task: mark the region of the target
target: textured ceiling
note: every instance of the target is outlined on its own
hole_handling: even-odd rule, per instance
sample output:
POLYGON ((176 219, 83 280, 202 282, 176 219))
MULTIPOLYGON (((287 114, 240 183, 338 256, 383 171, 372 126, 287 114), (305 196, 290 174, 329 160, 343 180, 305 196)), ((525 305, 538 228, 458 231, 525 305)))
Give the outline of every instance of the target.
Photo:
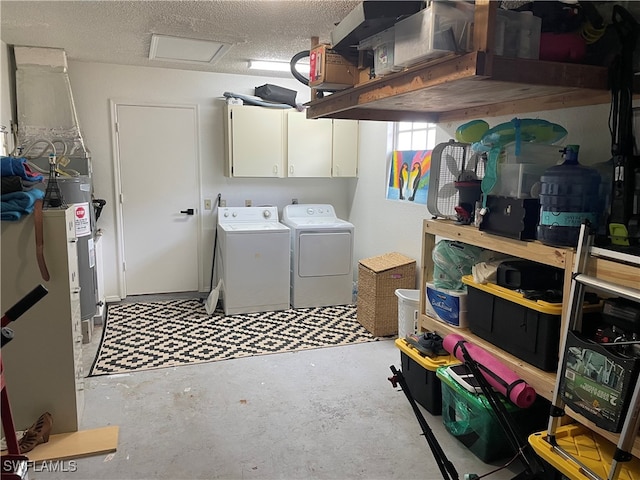
POLYGON ((252 59, 289 61, 296 53, 309 49, 311 36, 318 36, 321 43, 329 43, 331 31, 361 0, 254 0, 236 1, 228 0, 167 1, 149 0, 119 1, 106 0, 64 1, 22 1, 0 0, 0 39, 9 45, 63 48, 70 60, 243 74, 264 74, 247 70, 247 60, 252 59), (232 48, 214 65, 189 64, 152 60, 148 59, 151 37, 153 33, 230 43, 232 48))

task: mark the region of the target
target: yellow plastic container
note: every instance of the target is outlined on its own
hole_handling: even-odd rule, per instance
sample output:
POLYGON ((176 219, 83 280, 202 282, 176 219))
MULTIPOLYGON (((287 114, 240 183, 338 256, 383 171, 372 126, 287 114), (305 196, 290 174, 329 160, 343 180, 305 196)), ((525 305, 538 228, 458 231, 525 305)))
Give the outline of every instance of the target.
POLYGON ((424 357, 403 338, 399 338, 395 340, 395 346, 401 350, 401 362, 403 375, 415 400, 433 415, 440 415, 442 411, 442 393, 440 380, 436 376, 436 370, 440 367, 461 363, 458 359, 451 355, 432 357, 424 357))
POLYGON ((491 283, 481 284, 475 282, 472 275, 466 275, 462 277, 462 282, 467 285, 487 293, 498 296, 507 300, 538 312, 550 315, 561 315, 562 311, 562 303, 551 303, 540 300, 532 300, 525 298, 525 296, 517 291, 491 283))
MULTIPOLYGON (((614 444, 580 424, 573 424, 559 427, 556 432, 556 440, 559 446, 601 478, 606 480, 610 469, 615 448, 614 444)), ((529 443, 538 455, 571 480, 583 480, 588 478, 581 470, 578 464, 565 458, 555 451, 546 440, 547 431, 532 434, 528 438, 529 443)), ((640 460, 634 457, 630 462, 621 463, 621 469, 616 480, 635 480, 640 479, 640 460)))

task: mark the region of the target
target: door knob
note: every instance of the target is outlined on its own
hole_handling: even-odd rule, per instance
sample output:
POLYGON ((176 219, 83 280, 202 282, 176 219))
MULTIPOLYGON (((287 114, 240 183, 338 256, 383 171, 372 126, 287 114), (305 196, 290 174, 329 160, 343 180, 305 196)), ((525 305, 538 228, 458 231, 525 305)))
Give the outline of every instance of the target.
POLYGON ((189 209, 179 211, 181 212, 179 213, 183 213, 189 215, 194 215, 194 210, 193 208, 189 208, 189 209))

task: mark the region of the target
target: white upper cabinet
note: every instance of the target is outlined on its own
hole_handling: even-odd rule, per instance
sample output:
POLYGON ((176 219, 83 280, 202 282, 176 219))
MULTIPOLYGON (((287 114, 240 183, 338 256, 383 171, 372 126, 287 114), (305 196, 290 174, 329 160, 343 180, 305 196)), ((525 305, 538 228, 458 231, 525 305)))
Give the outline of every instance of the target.
POLYGON ((225 134, 226 162, 225 175, 232 177, 303 177, 310 178, 353 177, 357 176, 358 148, 358 120, 307 119, 306 112, 299 112, 295 110, 275 109, 253 106, 231 106, 227 105, 225 109, 225 134))
POLYGON ((332 163, 332 119, 325 119, 315 120, 306 118, 306 112, 296 112, 287 113, 287 176, 292 177, 331 177, 332 163))
POLYGON ((227 175, 235 177, 282 177, 286 176, 284 157, 285 145, 285 119, 284 110, 257 107, 239 106, 226 106, 225 137, 227 152, 227 175))
POLYGON ((332 177, 357 177, 359 146, 359 122, 355 120, 333 119, 332 168, 332 177))

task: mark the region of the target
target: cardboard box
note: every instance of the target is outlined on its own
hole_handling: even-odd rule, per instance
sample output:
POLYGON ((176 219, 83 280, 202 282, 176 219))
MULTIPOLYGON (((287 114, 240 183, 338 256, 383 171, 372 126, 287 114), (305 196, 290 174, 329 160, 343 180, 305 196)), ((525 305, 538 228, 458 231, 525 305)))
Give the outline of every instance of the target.
POLYGON ((339 90, 351 87, 357 83, 359 76, 357 65, 341 55, 331 50, 329 46, 323 44, 313 48, 310 53, 310 65, 309 86, 313 88, 319 88, 329 90, 339 90))
POLYGON ((359 265, 357 311, 357 320, 370 332, 376 336, 385 336, 396 335, 398 331, 398 300, 394 290, 403 288, 410 289, 415 289, 416 261, 399 253, 394 252, 378 256, 360 260, 359 265))

